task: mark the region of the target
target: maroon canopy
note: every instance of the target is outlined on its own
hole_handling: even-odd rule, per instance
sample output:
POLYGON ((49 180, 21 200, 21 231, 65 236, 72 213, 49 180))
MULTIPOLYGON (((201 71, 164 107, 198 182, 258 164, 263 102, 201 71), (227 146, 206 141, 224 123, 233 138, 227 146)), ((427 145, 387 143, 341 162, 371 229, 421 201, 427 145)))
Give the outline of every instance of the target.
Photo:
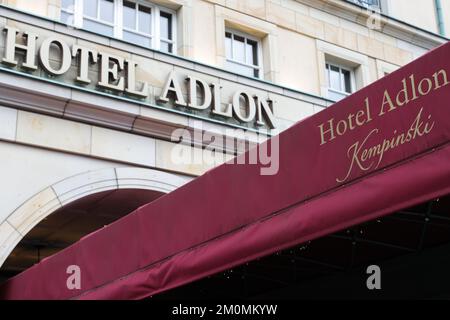
POLYGON ((46 259, 6 282, 1 288, 0 297, 8 299, 140 299, 193 281, 254 259, 446 194, 450 192, 450 45, 448 43, 323 111, 297 124, 279 135, 279 172, 274 175, 260 175, 265 165, 226 164, 216 168, 177 190, 139 209, 105 228, 87 236, 68 248, 46 259), (69 265, 78 265, 81 270, 81 290, 69 290, 66 285, 68 275, 66 271, 69 265))

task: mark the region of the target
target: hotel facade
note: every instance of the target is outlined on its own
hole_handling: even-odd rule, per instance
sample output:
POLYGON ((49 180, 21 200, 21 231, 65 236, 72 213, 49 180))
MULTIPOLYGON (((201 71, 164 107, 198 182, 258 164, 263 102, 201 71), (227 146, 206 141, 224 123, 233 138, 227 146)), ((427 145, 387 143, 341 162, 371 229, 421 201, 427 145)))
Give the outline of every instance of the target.
POLYGON ((4 281, 143 205, 175 190, 258 143, 263 142, 393 72, 448 41, 450 33, 450 1, 446 0, 297 0, 153 0, 2 0, 0 4, 0 119, 0 280, 4 281))

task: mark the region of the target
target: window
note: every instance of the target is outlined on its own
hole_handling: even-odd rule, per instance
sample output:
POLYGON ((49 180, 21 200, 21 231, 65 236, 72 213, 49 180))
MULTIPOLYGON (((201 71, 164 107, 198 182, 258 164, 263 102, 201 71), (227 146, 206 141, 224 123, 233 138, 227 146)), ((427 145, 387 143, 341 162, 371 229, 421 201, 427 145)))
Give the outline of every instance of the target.
POLYGON ((173 30, 172 25, 173 27, 172 19, 173 15, 165 12, 160 12, 159 23, 160 21, 160 50, 163 51, 168 52, 172 52, 173 44, 173 30))
POLYGON ((111 37, 115 37, 138 45, 171 53, 175 53, 176 48, 175 27, 175 14, 172 10, 157 6, 148 2, 139 0, 134 1, 126 0, 62 0, 61 17, 62 22, 84 29, 111 37))
POLYGON ((381 8, 380 4, 380 0, 350 0, 350 2, 352 2, 358 5, 362 6, 366 8, 380 9, 381 8))
POLYGON ((61 5, 61 22, 71 25, 75 24, 74 23, 75 4, 75 0, 62 0, 61 5))
POLYGON ((151 6, 145 3, 139 3, 123 0, 123 39, 143 46, 152 47, 167 52, 173 52, 174 46, 173 27, 173 14, 167 11, 162 11, 159 7, 151 6), (156 32, 159 36, 155 36, 156 32))
POLYGON ((83 0, 83 28, 88 30, 106 35, 112 37, 114 34, 115 17, 114 2, 113 0, 83 0))
POLYGON ((261 49, 260 41, 239 32, 227 30, 225 33, 226 65, 228 69, 234 72, 242 74, 247 76, 260 78, 262 74, 261 61, 261 49))
POLYGON ((371 83, 369 59, 366 55, 329 43, 319 40, 316 43, 320 65, 321 76, 319 77, 321 96, 329 98, 331 100, 337 101, 354 92, 358 89, 362 88, 371 83))
POLYGON ((123 1, 123 39, 129 42, 133 42, 142 46, 153 47, 152 42, 153 35, 152 20, 152 8, 144 5, 128 1, 123 1))
POLYGON ((390 74, 399 68, 399 66, 380 60, 377 59, 376 64, 378 79, 380 79, 390 74))
POLYGON ((328 98, 335 101, 341 100, 350 94, 354 91, 354 77, 353 70, 337 65, 326 63, 326 70, 328 89, 328 98))

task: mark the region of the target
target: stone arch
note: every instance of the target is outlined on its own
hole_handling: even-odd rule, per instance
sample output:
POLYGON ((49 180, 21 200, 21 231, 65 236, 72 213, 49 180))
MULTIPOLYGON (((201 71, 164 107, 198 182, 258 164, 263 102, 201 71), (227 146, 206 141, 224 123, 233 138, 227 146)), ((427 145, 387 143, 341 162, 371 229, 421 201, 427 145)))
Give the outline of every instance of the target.
POLYGON ((66 178, 42 190, 23 203, 6 218, 0 225, 0 268, 9 255, 25 235, 42 220, 57 210, 81 198, 100 192, 123 189, 136 189, 157 191, 164 193, 168 193, 176 189, 189 181, 189 178, 169 173, 151 169, 126 167, 128 168, 111 168, 85 172, 77 175, 66 178))

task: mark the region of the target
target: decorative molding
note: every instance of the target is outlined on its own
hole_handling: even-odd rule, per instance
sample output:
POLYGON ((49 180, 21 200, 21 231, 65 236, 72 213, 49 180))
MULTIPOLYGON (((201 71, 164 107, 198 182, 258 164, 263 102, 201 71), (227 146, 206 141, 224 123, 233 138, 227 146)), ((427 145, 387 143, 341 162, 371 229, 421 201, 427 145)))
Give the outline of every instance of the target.
MULTIPOLYGON (((449 41, 447 39, 437 34, 424 30, 388 16, 381 14, 381 32, 401 40, 406 41, 429 50, 449 41)), ((325 12, 360 24, 361 25, 366 26, 366 20, 370 17, 370 13, 364 8, 352 3, 341 0, 296 0, 296 1, 325 12)))
POLYGON ((4 231, 4 235, 0 238, 0 268, 9 255, 25 235, 42 220, 60 208, 84 197, 101 192, 125 189, 136 189, 157 191, 163 193, 168 193, 180 187, 192 179, 161 171, 149 169, 126 167, 124 168, 112 168, 86 172, 67 178, 48 187, 34 195, 22 204, 4 220, 0 224, 0 230, 4 231))
MULTIPOLYGON (((108 96, 96 96, 90 93, 78 92, 76 88, 64 87, 56 89, 54 85, 29 78, 25 78, 18 81, 16 75, 4 73, 0 80, 0 105, 12 108, 44 114, 64 119, 79 121, 90 124, 170 141, 174 130, 182 128, 188 130, 194 138, 194 130, 201 127, 203 131, 215 134, 221 133, 226 140, 236 140, 235 144, 216 145, 217 150, 233 155, 237 154, 237 145, 247 138, 251 146, 271 134, 260 132, 262 136, 258 138, 258 133, 248 130, 245 135, 243 130, 234 130, 220 122, 214 123, 200 119, 190 118, 186 115, 180 114, 170 114, 166 111, 150 108, 145 105, 141 105, 115 99, 108 96), (20 88, 12 84, 21 83, 20 88)), ((198 140, 192 141, 192 145, 200 148, 209 145, 208 141, 198 140)))

